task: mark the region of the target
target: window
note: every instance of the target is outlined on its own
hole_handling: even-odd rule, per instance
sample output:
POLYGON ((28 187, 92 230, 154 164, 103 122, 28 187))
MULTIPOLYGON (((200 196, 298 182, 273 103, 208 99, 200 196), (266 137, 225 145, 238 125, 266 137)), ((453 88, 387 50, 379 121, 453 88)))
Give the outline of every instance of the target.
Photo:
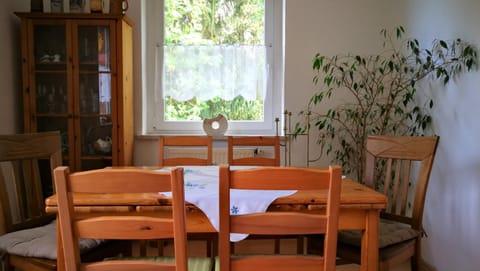
POLYGON ((275 118, 280 118, 282 111, 283 78, 282 35, 282 0, 200 0, 196 1, 184 0, 142 0, 142 43, 144 103, 144 124, 146 133, 159 134, 203 134, 202 124, 203 119, 216 117, 219 113, 225 115, 229 121, 228 134, 274 134, 276 130, 275 118))

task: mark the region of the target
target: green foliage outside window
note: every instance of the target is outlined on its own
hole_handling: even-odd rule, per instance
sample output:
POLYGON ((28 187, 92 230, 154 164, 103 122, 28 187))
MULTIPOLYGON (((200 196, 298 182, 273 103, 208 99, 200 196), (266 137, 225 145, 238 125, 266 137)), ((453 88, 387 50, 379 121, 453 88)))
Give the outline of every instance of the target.
POLYGON ((264 0, 165 0, 165 45, 189 45, 196 44, 212 45, 229 44, 264 44, 264 0))
POLYGON ((221 113, 229 120, 263 120, 263 103, 261 97, 254 101, 249 101, 240 96, 236 96, 232 101, 227 101, 217 97, 207 101, 198 102, 195 98, 188 101, 179 101, 169 98, 166 99, 165 120, 177 120, 181 121, 194 120, 201 120, 214 117, 221 113))
MULTIPOLYGON (((165 15, 164 20, 165 30, 164 45, 168 46, 209 45, 264 45, 264 13, 265 7, 264 0, 166 0, 164 9, 165 15)), ((216 117, 220 112, 230 120, 263 120, 263 98, 258 95, 256 100, 251 101, 238 96, 231 100, 225 100, 218 96, 206 101, 200 101, 195 98, 185 101, 180 101, 170 97, 165 97, 165 109, 164 116, 166 121, 199 120, 216 117)), ((175 64, 175 56, 170 56, 170 58, 174 57, 173 64, 175 64)), ((212 59, 205 59, 206 62, 212 59)))

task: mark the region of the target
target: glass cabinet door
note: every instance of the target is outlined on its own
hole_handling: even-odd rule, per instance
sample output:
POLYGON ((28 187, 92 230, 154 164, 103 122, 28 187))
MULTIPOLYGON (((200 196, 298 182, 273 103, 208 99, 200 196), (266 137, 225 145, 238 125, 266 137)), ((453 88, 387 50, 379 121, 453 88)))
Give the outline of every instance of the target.
POLYGON ((75 76, 78 76, 78 105, 75 111, 77 112, 79 117, 76 120, 77 135, 80 135, 77 145, 80 154, 79 167, 83 169, 99 168, 112 165, 112 117, 111 112, 112 88, 112 73, 110 48, 111 34, 110 27, 107 23, 106 25, 78 25, 77 30, 78 34, 77 55, 79 70, 75 76))
POLYGON ((133 83, 132 79, 133 67, 133 30, 129 20, 115 14, 93 14, 22 12, 15 12, 20 19, 22 87, 23 117, 24 131, 28 133, 48 131, 60 131, 63 161, 63 165, 69 166, 72 172, 113 166, 130 165, 133 159, 133 83))
POLYGON ((67 34, 66 26, 63 22, 62 24, 34 24, 33 29, 33 38, 34 42, 33 55, 33 81, 31 85, 34 87, 32 98, 34 102, 32 113, 32 117, 35 121, 36 129, 38 132, 60 130, 62 138, 62 152, 64 160, 64 164, 68 166, 69 146, 69 124, 68 120, 71 112, 68 107, 68 68, 66 59, 67 53, 66 32, 67 34))

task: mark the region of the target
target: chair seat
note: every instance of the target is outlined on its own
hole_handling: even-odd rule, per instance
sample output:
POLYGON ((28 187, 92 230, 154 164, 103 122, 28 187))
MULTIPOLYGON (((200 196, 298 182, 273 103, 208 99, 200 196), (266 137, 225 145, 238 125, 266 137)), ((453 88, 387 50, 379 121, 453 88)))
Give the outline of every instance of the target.
MULTIPOLYGON (((54 221, 44 226, 17 231, 0 236, 0 254, 6 252, 9 254, 25 257, 45 258, 46 259, 57 260, 57 254, 56 227, 56 222, 54 221)), ((81 253, 85 253, 105 242, 103 240, 89 239, 80 239, 80 249, 81 253)))
MULTIPOLYGON (((189 257, 188 260, 188 270, 201 271, 211 271, 213 267, 213 259, 209 257, 189 257)), ((158 262, 167 263, 173 263, 175 259, 174 257, 113 257, 115 258, 110 258, 105 260, 142 260, 158 262)))
MULTIPOLYGON (((379 248, 383 248, 387 247, 391 245, 401 243, 410 240, 415 239, 420 236, 420 232, 411 228, 408 226, 400 223, 382 220, 379 225, 379 248)), ((338 236, 338 242, 360 247, 361 245, 361 231, 339 231, 338 236)))

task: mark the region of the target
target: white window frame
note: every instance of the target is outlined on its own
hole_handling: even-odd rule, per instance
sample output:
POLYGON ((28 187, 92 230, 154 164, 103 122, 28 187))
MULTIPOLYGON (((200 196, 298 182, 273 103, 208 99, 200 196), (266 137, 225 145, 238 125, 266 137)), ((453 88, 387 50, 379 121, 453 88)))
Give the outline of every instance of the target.
MULTIPOLYGON (((157 45, 163 47, 163 0, 141 0, 142 71, 142 112, 143 118, 142 122, 145 134, 189 134, 193 135, 204 134, 202 121, 164 122, 163 117, 163 95, 155 92, 155 84, 161 84, 161 82, 155 82, 155 57, 157 45), (156 114, 159 110, 162 114, 156 114)), ((265 0, 266 6, 265 28, 266 35, 265 40, 267 60, 267 90, 264 102, 264 121, 228 121, 227 135, 240 135, 244 134, 255 135, 272 135, 282 133, 282 121, 284 84, 283 15, 284 0, 265 0), (276 125, 276 117, 280 120, 276 125)))

